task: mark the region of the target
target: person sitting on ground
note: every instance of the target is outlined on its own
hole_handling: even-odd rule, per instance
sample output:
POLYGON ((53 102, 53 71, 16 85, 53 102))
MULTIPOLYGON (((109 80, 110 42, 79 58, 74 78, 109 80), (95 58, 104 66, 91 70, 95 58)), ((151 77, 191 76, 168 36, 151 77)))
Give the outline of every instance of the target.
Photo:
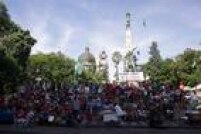
POLYGON ((120 121, 122 121, 122 118, 126 115, 125 110, 124 112, 118 103, 115 103, 114 105, 114 109, 120 121))

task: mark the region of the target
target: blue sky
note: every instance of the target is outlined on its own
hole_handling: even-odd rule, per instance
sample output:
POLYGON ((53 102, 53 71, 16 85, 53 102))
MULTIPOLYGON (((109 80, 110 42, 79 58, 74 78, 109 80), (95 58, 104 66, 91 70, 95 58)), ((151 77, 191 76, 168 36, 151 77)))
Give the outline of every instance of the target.
POLYGON ((159 48, 163 57, 173 57, 184 50, 186 48, 190 48, 201 49, 199 45, 201 41, 201 0, 5 0, 7 6, 13 20, 25 29, 29 29, 34 37, 39 41, 32 50, 32 53, 36 53, 40 51, 47 53, 53 51, 60 51, 70 56, 75 58, 83 52, 85 47, 89 46, 93 54, 97 56, 102 50, 106 50, 110 58, 112 53, 116 50, 122 51, 125 40, 125 13, 129 11, 132 15, 132 22, 133 44, 137 46, 141 53, 139 57, 139 63, 145 63, 149 57, 148 51, 152 40, 158 41, 159 48), (147 25, 145 29, 142 25, 143 20, 146 20, 147 25))

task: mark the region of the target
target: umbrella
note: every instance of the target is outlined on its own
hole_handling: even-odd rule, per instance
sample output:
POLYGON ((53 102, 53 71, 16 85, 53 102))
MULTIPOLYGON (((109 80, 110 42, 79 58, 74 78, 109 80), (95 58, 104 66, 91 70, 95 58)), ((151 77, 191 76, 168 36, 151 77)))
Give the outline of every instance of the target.
POLYGON ((184 89, 184 91, 192 91, 194 89, 188 86, 185 86, 184 89))
POLYGON ((201 105, 199 105, 195 108, 198 110, 201 110, 201 105))
POLYGON ((199 84, 193 88, 197 89, 195 90, 197 90, 201 89, 201 84, 199 84))

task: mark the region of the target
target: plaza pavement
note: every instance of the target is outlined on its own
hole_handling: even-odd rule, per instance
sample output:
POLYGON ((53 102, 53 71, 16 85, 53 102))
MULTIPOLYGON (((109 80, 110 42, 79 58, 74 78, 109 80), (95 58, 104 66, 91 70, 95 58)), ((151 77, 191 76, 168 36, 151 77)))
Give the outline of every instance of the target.
POLYGON ((12 125, 0 125, 0 134, 200 134, 201 132, 201 127, 166 127, 156 128, 142 127, 120 126, 122 127, 114 126, 107 127, 101 126, 97 127, 93 126, 83 127, 76 126, 78 127, 51 127, 43 126, 45 127, 39 126, 38 126, 27 128, 18 128, 12 125))

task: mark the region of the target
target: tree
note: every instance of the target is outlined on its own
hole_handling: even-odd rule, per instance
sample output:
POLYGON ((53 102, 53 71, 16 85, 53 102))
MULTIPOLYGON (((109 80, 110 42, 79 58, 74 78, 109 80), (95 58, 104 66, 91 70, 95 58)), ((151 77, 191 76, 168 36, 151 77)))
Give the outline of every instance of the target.
POLYGON ((201 82, 201 51, 199 51, 191 49, 186 49, 183 53, 177 56, 176 55, 175 62, 175 69, 177 70, 178 80, 179 81, 183 81, 191 86, 195 85, 196 83, 201 82))
POLYGON ((162 59, 160 55, 160 52, 158 48, 157 42, 153 41, 155 42, 152 42, 152 44, 150 48, 149 55, 150 53, 150 57, 148 63, 142 68, 144 68, 144 72, 150 77, 150 79, 156 82, 159 82, 160 81, 159 74, 160 76, 160 71, 161 67, 162 59))
POLYGON ((0 90, 1 88, 0 93, 1 94, 13 92, 15 87, 19 81, 18 77, 19 77, 21 70, 20 66, 17 64, 16 60, 11 57, 6 56, 2 55, 0 57, 0 90))
POLYGON ((7 12, 8 11, 5 5, 2 0, 0 2, 0 17, 5 19, 9 19, 9 16, 7 12))
POLYGON ((167 83, 171 84, 170 83, 174 85, 176 84, 176 79, 175 75, 176 76, 174 71, 174 67, 175 63, 172 59, 164 59, 166 60, 162 60, 160 63, 160 68, 157 72, 156 76, 154 76, 158 78, 154 79, 160 83, 167 83))
POLYGON ((99 72, 95 72, 95 73, 89 70, 84 70, 80 76, 78 77, 78 81, 79 83, 90 84, 90 83, 97 84, 101 84, 104 79, 104 78, 103 74, 99 72))
POLYGON ((2 2, 4 1, 0 1, 0 38, 6 34, 9 30, 10 29, 10 25, 11 21, 10 22, 10 17, 7 11, 8 11, 4 3, 2 2))
POLYGON ((6 55, 15 58, 19 64, 21 66, 25 68, 27 60, 30 54, 32 46, 36 43, 36 40, 32 38, 29 31, 25 31, 11 20, 7 12, 7 9, 4 3, 2 2, 0 2, 0 46, 3 47, 6 55))
POLYGON ((26 67, 27 61, 31 51, 32 46, 36 43, 36 40, 32 38, 29 31, 24 31, 26 30, 21 29, 21 27, 16 24, 11 20, 6 8, 5 4, 1 1, 0 2, 0 55, 3 61, 0 62, 1 67, 0 71, 1 77, 4 79, 0 79, 0 90, 4 89, 7 90, 8 86, 14 88, 15 86, 13 85, 17 85, 23 77, 21 76, 24 76, 24 71, 26 67), (15 76, 11 79, 9 75, 7 74, 14 74, 15 76))
POLYGON ((59 84, 63 82, 73 83, 74 77, 74 70, 75 62, 71 58, 67 57, 60 53, 54 53, 46 54, 38 53, 40 54, 32 55, 30 56, 29 61, 27 72, 29 75, 30 73, 30 79, 34 80, 38 77, 40 77, 45 80, 51 80, 49 81, 56 83, 54 84, 59 84))
POLYGON ((168 59, 162 60, 162 59, 154 61, 154 59, 151 60, 151 57, 147 64, 143 66, 145 73, 146 73, 150 76, 151 80, 160 83, 165 83, 167 82, 172 84, 173 85, 178 87, 178 86, 180 82, 183 82, 190 86, 194 86, 196 84, 201 82, 201 51, 191 49, 187 49, 181 54, 180 54, 173 59, 168 59))
POLYGON ((158 48, 157 42, 155 41, 153 41, 151 46, 150 49, 149 53, 151 57, 150 56, 149 62, 153 64, 157 64, 156 65, 162 60, 159 49, 158 48))

